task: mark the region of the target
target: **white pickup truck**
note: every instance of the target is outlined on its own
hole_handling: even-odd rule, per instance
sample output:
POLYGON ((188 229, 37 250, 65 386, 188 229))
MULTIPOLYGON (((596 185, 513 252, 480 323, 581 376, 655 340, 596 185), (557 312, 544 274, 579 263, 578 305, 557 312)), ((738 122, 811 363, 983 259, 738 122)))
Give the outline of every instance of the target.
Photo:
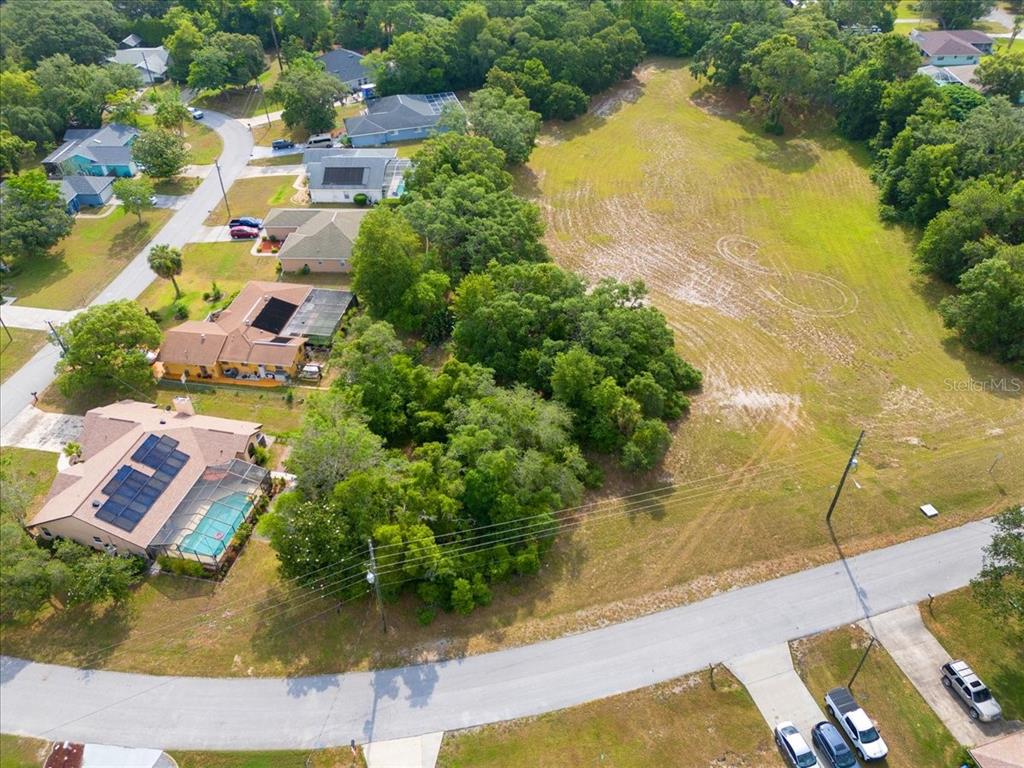
POLYGON ((829 715, 837 721, 850 740, 856 750, 864 761, 878 760, 886 757, 888 750, 875 725, 855 700, 849 689, 844 687, 837 687, 828 691, 824 698, 826 709, 829 715))

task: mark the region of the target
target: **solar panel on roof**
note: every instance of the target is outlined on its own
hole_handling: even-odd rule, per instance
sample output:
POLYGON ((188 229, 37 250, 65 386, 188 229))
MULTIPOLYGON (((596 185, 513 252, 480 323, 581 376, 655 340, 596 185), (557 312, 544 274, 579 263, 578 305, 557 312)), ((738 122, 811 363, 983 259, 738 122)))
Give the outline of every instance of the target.
POLYGON ((366 170, 365 167, 328 167, 324 169, 323 183, 327 184, 338 185, 361 185, 364 180, 366 170))
POLYGON ((153 448, 160 440, 159 436, 152 434, 148 436, 132 455, 132 461, 143 463, 145 459, 153 448))
POLYGON ((279 334, 296 310, 298 306, 272 296, 266 303, 252 323, 253 327, 275 334, 279 334))
POLYGON ((122 466, 103 490, 109 497, 96 513, 97 518, 129 532, 133 530, 163 493, 172 479, 177 475, 188 460, 188 455, 176 449, 178 441, 166 436, 158 437, 151 435, 140 446, 131 458, 155 469, 153 475, 149 476, 127 465, 122 466))
POLYGON ((133 469, 126 465, 122 465, 111 479, 101 490, 102 493, 109 496, 117 490, 133 469))
POLYGON ((179 442, 171 437, 165 436, 149 435, 132 456, 132 460, 141 463, 154 469, 158 468, 172 451, 178 446, 179 442))

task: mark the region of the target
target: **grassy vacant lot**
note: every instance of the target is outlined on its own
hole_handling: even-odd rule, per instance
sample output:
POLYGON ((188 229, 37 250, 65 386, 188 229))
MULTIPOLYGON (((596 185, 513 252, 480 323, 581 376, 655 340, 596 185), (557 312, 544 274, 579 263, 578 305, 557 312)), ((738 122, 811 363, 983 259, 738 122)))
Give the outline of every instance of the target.
MULTIPOLYGON (((255 92, 250 88, 228 88, 218 92, 205 92, 191 102, 195 106, 220 112, 236 118, 245 118, 257 116, 264 111, 264 96, 276 83, 280 75, 280 69, 276 58, 268 58, 268 68, 258 79, 262 91, 255 92)), ((268 98, 265 104, 270 111, 274 111, 280 107, 268 98)))
POLYGON ((17 328, 8 328, 10 335, 5 331, 0 331, 0 382, 4 381, 30 359, 47 341, 48 333, 43 331, 29 330, 17 328))
POLYGON ((15 265, 13 276, 3 276, 2 289, 4 294, 17 296, 21 305, 60 309, 74 309, 87 304, 156 233, 171 215, 169 210, 157 209, 144 212, 141 225, 134 214, 126 214, 119 205, 110 214, 100 218, 78 217, 69 236, 56 245, 49 255, 34 260, 22 259, 15 265))
MULTIPOLYGON (((296 206, 292 199, 297 192, 294 185, 298 176, 284 176, 277 175, 237 179, 227 191, 232 216, 246 216, 265 217, 270 208, 277 206, 296 206)), ((205 224, 210 225, 226 224, 230 218, 222 200, 206 219, 205 224)))
POLYGON ((1024 628, 1017 622, 997 618, 976 603, 968 587, 936 598, 930 611, 923 603, 920 611, 926 624, 953 657, 965 659, 993 691, 1002 707, 1006 720, 1024 718, 1024 628))
POLYGON ((47 755, 49 745, 47 741, 5 734, 1 734, 0 739, 0 768, 39 768, 43 763, 47 755))
POLYGON ((689 677, 534 718, 446 734, 437 765, 442 768, 497 768, 527 766, 562 768, 605 765, 620 768, 648 766, 783 766, 769 731, 745 689, 722 669, 715 673, 716 691, 711 688, 707 675, 689 677))
MULTIPOLYGON (((889 754, 885 764, 894 768, 915 768, 919 766, 957 765, 961 756, 960 747, 907 678, 903 674, 884 648, 876 644, 856 679, 855 692, 858 701, 878 724, 889 748, 889 754)), ((792 650, 799 673, 816 699, 820 701, 829 688, 847 684, 868 645, 868 636, 859 627, 851 626, 803 639, 792 644, 792 650)))
MULTIPOLYGON (((293 403, 289 405, 286 399, 287 388, 268 389, 239 386, 215 386, 189 384, 188 391, 198 412, 228 418, 260 422, 268 433, 278 435, 294 431, 301 424, 302 404, 311 391, 302 387, 293 390, 293 403)), ((159 404, 169 404, 174 397, 186 394, 184 388, 176 383, 161 384, 155 400, 159 404)))
POLYGON ((207 751, 203 752, 175 751, 169 752, 180 768, 363 768, 365 764, 360 751, 354 756, 348 746, 311 752, 299 750, 278 751, 226 752, 207 751))

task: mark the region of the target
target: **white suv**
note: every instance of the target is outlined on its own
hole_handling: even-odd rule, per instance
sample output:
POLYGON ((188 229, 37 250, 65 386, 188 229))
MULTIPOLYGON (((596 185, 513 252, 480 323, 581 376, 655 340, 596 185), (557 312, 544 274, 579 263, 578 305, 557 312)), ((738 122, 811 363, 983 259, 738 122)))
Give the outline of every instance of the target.
POLYGON ((790 764, 795 768, 810 768, 818 765, 817 759, 805 740, 793 723, 784 720, 775 726, 775 740, 790 764))

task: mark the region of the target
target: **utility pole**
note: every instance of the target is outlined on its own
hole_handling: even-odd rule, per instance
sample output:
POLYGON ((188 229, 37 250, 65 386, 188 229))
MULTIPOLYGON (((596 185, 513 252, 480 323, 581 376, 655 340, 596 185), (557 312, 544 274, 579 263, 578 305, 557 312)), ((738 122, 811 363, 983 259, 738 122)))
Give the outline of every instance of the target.
POLYGON ((829 524, 833 513, 851 468, 855 466, 857 462, 857 455, 865 433, 862 429, 845 468, 838 486, 827 513, 826 518, 826 523, 829 524))
POLYGON ((370 561, 370 569, 366 576, 367 582, 374 587, 377 602, 382 621, 383 629, 384 633, 387 634, 388 628, 380 589, 380 585, 378 577, 372 538, 368 538, 370 561))
POLYGON ((280 72, 283 73, 283 63, 282 63, 280 47, 276 33, 276 25, 275 21, 276 17, 279 13, 279 9, 275 7, 271 10, 270 24, 275 50, 280 72))
POLYGON ((852 692, 853 685, 855 680, 868 657, 870 651, 876 641, 876 639, 873 635, 870 640, 869 644, 864 653, 847 686, 852 692))
POLYGON ((231 219, 231 213, 225 188, 223 182, 219 165, 219 160, 215 158, 215 165, 225 206, 229 220, 231 219))
POLYGON ((47 320, 46 323, 50 329, 51 332, 62 350, 62 356, 66 355, 68 351, 67 346, 58 332, 51 322, 47 320))

